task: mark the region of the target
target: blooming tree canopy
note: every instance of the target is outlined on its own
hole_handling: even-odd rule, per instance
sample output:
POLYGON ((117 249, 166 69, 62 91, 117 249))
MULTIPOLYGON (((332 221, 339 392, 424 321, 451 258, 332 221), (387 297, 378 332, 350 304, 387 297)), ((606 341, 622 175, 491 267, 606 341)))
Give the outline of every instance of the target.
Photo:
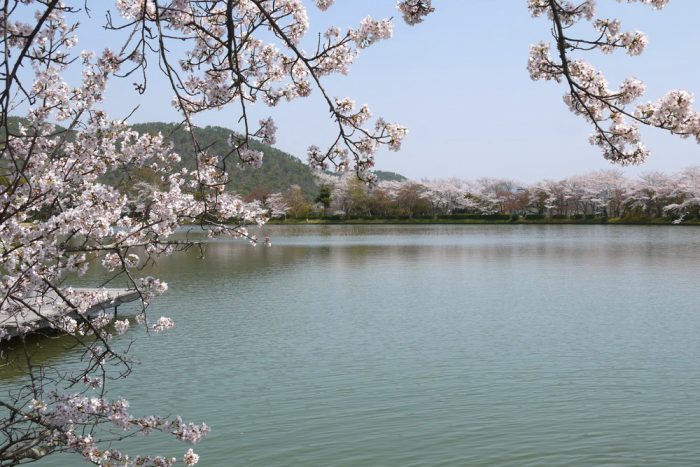
MULTIPOLYGON (((199 458, 191 448, 180 458, 129 454, 110 448, 108 442, 137 433, 164 432, 194 444, 207 434, 209 426, 151 415, 140 418, 129 413, 127 400, 107 400, 105 382, 130 373, 131 360, 113 344, 130 328, 130 320, 111 321, 107 315, 89 319, 85 312, 108 297, 106 290, 83 291, 69 287, 65 280, 97 266, 126 281, 138 292, 142 309, 138 319, 156 333, 175 326, 168 317, 151 320, 146 313, 149 302, 168 288, 160 279, 142 275, 142 268, 162 256, 193 246, 172 236, 183 222, 202 226, 210 236, 229 235, 258 242, 245 226, 265 223, 268 211, 256 203, 248 203, 225 189, 231 164, 260 166, 264 155, 249 144, 254 140, 274 144, 276 126, 272 120, 250 121, 248 109, 257 103, 270 106, 320 93, 337 131, 326 144, 308 148, 309 165, 321 169, 353 170, 371 184, 374 156, 381 146, 398 151, 408 131, 402 125, 373 117, 369 107, 330 93, 324 85, 326 76, 348 73, 361 51, 392 36, 393 20, 367 17, 354 28, 327 27, 309 51, 300 46, 309 31, 306 2, 299 0, 119 0, 109 5, 88 0, 6 0, 0 8, 2 26, 0 66, 0 274, 0 339, 13 327, 21 345, 34 326, 20 317, 33 316, 72 336, 86 357, 80 370, 47 380, 45 368, 27 359, 28 383, 1 400, 0 465, 26 462, 56 452, 76 452, 94 464, 143 465, 170 465, 180 460, 192 466, 199 458), (180 113, 182 126, 189 134, 197 165, 193 170, 172 170, 179 159, 163 135, 138 134, 121 119, 111 119, 101 107, 109 80, 135 79, 135 97, 146 90, 150 70, 155 67, 164 75, 172 91, 172 104, 180 113), (225 153, 215 153, 197 141, 192 118, 204 111, 223 108, 237 113, 238 125, 225 153), (79 19, 95 8, 107 8, 105 34, 115 34, 113 47, 100 51, 78 49, 79 19), (105 182, 111 174, 147 170, 157 182, 137 184, 132 190, 105 182), (81 71, 80 83, 73 83, 68 77, 77 66, 81 71), (43 317, 41 307, 48 304, 59 313, 43 317)), ((533 78, 564 82, 569 87, 566 103, 595 127, 592 142, 602 148, 605 158, 622 163, 640 162, 648 153, 639 139, 638 124, 653 126, 687 137, 700 137, 700 117, 691 109, 692 97, 684 91, 673 91, 657 102, 630 107, 645 91, 641 82, 631 78, 612 91, 601 74, 570 54, 595 49, 608 53, 620 48, 634 55, 641 53, 647 40, 640 32, 625 33, 616 19, 596 19, 593 1, 527 0, 531 15, 550 18, 555 46, 542 42, 532 48, 528 67, 533 78), (574 24, 590 21, 596 37, 584 39, 571 36, 574 24)), ((401 0, 396 4, 402 19, 411 26, 420 23, 434 10, 430 0, 401 0)), ((434 203, 455 205, 452 189, 434 203)), ((326 11, 334 0, 315 0, 315 7, 326 11)), ((659 9, 668 0, 637 0, 659 9)))
MULTIPOLYGON (((621 21, 615 18, 601 18, 596 15, 596 2, 592 0, 573 2, 566 0, 528 0, 528 7, 532 16, 549 18, 554 43, 542 42, 531 46, 528 68, 532 80, 551 80, 564 83, 568 89, 564 99, 572 112, 582 117, 593 126, 594 132, 589 139, 591 143, 601 148, 604 157, 610 161, 624 165, 643 162, 650 153, 642 142, 638 126, 643 125, 662 129, 685 138, 693 137, 700 143, 700 114, 693 110, 693 96, 686 91, 672 90, 655 102, 638 102, 645 92, 645 83, 633 77, 625 79, 616 89, 612 89, 602 72, 598 71, 589 63, 579 58, 574 58, 572 54, 597 50, 608 55, 620 49, 633 56, 640 55, 649 41, 641 31, 623 31, 621 21), (583 21, 590 24, 590 36, 581 36, 580 25, 583 21)), ((670 0, 626 0, 627 3, 644 3, 656 9, 664 8, 670 0)))
MULTIPOLYGON (((481 221, 538 221, 547 218, 601 222, 613 217, 613 222, 650 222, 679 224, 688 221, 696 223, 700 214, 700 167, 689 167, 677 173, 669 174, 654 172, 645 173, 636 178, 625 178, 620 170, 601 170, 557 180, 544 180, 530 184, 499 178, 425 180, 381 181, 373 186, 362 185, 353 175, 335 176, 323 175, 322 181, 330 190, 329 210, 327 214, 336 218, 354 218, 407 219, 413 217, 438 220, 458 221, 462 219, 481 221), (365 192, 360 195, 356 194, 357 187, 365 192)), ((293 217, 294 212, 284 211, 293 217)))

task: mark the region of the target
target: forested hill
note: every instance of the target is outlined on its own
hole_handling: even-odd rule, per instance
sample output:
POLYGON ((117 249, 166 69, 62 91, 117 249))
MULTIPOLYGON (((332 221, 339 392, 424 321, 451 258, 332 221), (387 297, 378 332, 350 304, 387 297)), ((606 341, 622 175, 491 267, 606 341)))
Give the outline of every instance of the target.
MULTIPOLYGON (((264 154, 263 164, 260 169, 233 166, 228 169, 231 179, 230 190, 243 194, 266 192, 283 192, 293 185, 299 185, 308 197, 316 196, 318 190, 315 178, 309 167, 297 158, 275 148, 256 142, 250 142, 251 149, 261 150, 264 154)), ((184 166, 191 168, 194 166, 194 157, 190 137, 182 128, 175 124, 154 122, 131 125, 135 130, 144 133, 155 134, 159 132, 173 143, 174 149, 182 158, 184 166)), ((222 127, 208 126, 194 130, 201 147, 209 147, 212 154, 226 154, 230 149, 227 144, 231 131, 222 127)))
POLYGON ((404 182, 408 180, 407 178, 400 174, 393 172, 375 170, 374 173, 379 181, 391 181, 404 182))

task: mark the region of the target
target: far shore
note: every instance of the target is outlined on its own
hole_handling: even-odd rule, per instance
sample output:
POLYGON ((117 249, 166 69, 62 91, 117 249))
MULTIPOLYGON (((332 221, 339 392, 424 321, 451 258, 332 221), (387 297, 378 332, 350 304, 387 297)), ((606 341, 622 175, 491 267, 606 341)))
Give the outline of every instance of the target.
POLYGON ((612 218, 577 219, 571 218, 559 219, 555 218, 543 219, 528 219, 524 218, 510 219, 437 219, 432 218, 396 219, 383 218, 331 219, 312 218, 308 219, 272 219, 267 222, 268 225, 632 225, 637 226, 641 225, 660 226, 700 226, 700 219, 691 219, 675 224, 673 219, 661 218, 638 219, 612 218))

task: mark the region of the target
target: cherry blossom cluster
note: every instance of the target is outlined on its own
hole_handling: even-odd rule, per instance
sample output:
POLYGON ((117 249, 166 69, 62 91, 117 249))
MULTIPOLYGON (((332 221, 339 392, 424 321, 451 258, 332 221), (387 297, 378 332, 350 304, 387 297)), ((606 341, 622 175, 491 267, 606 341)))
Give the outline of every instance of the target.
POLYGON ((173 320, 164 316, 160 318, 153 324, 152 329, 157 332, 162 332, 169 329, 172 329, 175 325, 173 320))
MULTIPOLYGON (((18 388, 12 404, 18 411, 28 406, 32 412, 20 430, 9 420, 0 421, 6 437, 1 443, 0 463, 23 456, 40 457, 55 451, 75 451, 91 462, 125 465, 169 465, 176 461, 162 457, 132 457, 100 446, 100 437, 84 434, 94 427, 110 425, 131 432, 146 432, 156 427, 188 442, 197 442, 208 430, 190 424, 128 418, 118 404, 63 392, 80 380, 90 389, 104 393, 103 383, 114 377, 109 368, 119 368, 116 376, 129 374, 131 361, 111 345, 114 337, 128 333, 130 320, 118 320, 110 327, 111 316, 103 313, 88 319, 87 311, 110 298, 104 288, 88 292, 64 286, 67 273, 82 275, 97 264, 125 278, 140 295, 143 308, 139 319, 145 322, 148 303, 167 289, 167 284, 156 278, 140 276, 138 268, 156 257, 189 247, 170 238, 183 221, 213 224, 210 233, 246 237, 245 223, 263 224, 267 213, 256 204, 250 205, 221 188, 228 178, 214 155, 208 165, 202 152, 202 170, 173 172, 171 167, 181 159, 162 135, 139 134, 98 109, 110 78, 121 71, 127 57, 109 50, 98 53, 84 52, 74 62, 70 57, 77 29, 65 20, 74 11, 58 2, 37 3, 37 25, 25 25, 4 20, 13 26, 3 42, 6 69, 15 70, 22 66, 34 71, 32 82, 24 83, 25 75, 5 74, 6 87, 1 97, 3 143, 0 148, 0 334, 6 339, 11 328, 21 336, 36 329, 33 325, 18 325, 17 320, 31 315, 48 320, 51 326, 75 337, 77 345, 84 347, 86 366, 60 380, 18 388), (161 183, 140 185, 134 191, 104 184, 103 179, 110 174, 139 168, 152 172, 161 183), (82 81, 72 86, 64 78, 71 65, 82 66, 82 81), (10 119, 11 110, 26 107, 25 119, 10 119), (58 312, 48 319, 41 312, 48 305, 58 312)), ((125 11, 153 16, 152 3, 118 2, 125 11)), ((270 120, 262 122, 260 138, 271 143, 276 127, 270 120)), ((151 326, 157 333, 174 327, 173 321, 163 316, 151 326)), ((33 381, 40 381, 46 370, 29 366, 33 381)), ((34 7, 31 1, 11 6, 11 12, 34 7)), ((197 455, 189 450, 184 459, 191 464, 196 463, 197 455)))
MULTIPOLYGON (((638 103, 645 91, 644 83, 635 78, 627 78, 615 89, 611 88, 602 73, 585 61, 570 57, 576 51, 600 50, 604 53, 611 53, 617 49, 623 49, 630 55, 638 55, 642 53, 648 41, 645 35, 638 31, 623 32, 619 19, 598 18, 596 14, 596 2, 592 0, 578 1, 528 0, 529 11, 535 17, 545 16, 551 21, 556 53, 552 52, 550 43, 542 42, 531 46, 528 67, 532 80, 551 80, 566 83, 569 89, 564 99, 571 111, 587 120, 595 128, 589 142, 601 149, 605 158, 622 165, 642 163, 649 155, 649 151, 642 142, 639 130, 640 125, 656 127, 684 137, 693 137, 700 141, 699 115, 692 107, 693 97, 685 91, 673 90, 656 102, 638 103), (589 40, 573 36, 572 27, 583 21, 590 22, 594 34, 589 40)), ((669 0, 627 0, 627 3, 645 3, 659 10, 667 5, 669 0)))
MULTIPOLYGON (((124 431, 136 431, 146 435, 156 431, 169 433, 186 442, 192 444, 199 442, 210 430, 206 424, 185 423, 180 417, 170 420, 155 416, 136 418, 129 413, 129 402, 123 399, 111 401, 98 397, 90 397, 78 394, 66 394, 50 393, 46 401, 35 399, 31 400, 22 411, 25 418, 46 427, 44 434, 47 446, 55 445, 81 453, 85 460, 98 465, 142 465, 169 466, 176 463, 177 459, 158 456, 137 456, 133 458, 119 450, 100 448, 94 435, 89 433, 90 427, 98 424, 100 420, 106 419, 117 428, 124 431), (84 434, 87 427, 88 433, 84 434)), ((183 458, 186 465, 195 465, 200 458, 192 449, 188 449, 183 458)))
POLYGON ((434 8, 432 6, 432 0, 401 0, 397 2, 398 8, 401 12, 406 23, 410 25, 414 25, 422 22, 426 16, 433 12, 434 8))
POLYGON ((339 137, 329 150, 323 152, 318 146, 312 145, 307 152, 309 166, 320 171, 329 170, 332 163, 337 172, 342 172, 347 169, 349 162, 349 153, 354 156, 357 174, 363 179, 372 185, 376 180, 370 171, 374 166, 374 155, 379 145, 383 144, 393 151, 400 150, 402 141, 409 131, 403 125, 386 123, 381 117, 377 119, 372 132, 362 127, 372 116, 370 109, 366 104, 356 110, 355 102, 349 98, 335 99, 335 118, 343 130, 339 137), (345 147, 341 146, 341 141, 345 142, 345 147))

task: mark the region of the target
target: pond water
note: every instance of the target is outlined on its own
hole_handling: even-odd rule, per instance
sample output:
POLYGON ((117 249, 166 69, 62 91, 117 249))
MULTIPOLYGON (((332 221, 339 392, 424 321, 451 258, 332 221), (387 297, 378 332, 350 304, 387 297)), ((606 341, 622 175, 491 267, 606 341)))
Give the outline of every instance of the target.
MULTIPOLYGON (((129 398, 133 414, 175 414, 211 425, 212 433, 195 447, 202 466, 583 465, 696 465, 700 458, 700 317, 698 282, 700 267, 700 229, 676 227, 501 225, 495 226, 271 226, 264 231, 273 238, 273 248, 253 247, 238 241, 218 241, 208 244, 204 261, 195 250, 161 260, 154 274, 168 281, 171 289, 152 304, 151 317, 172 316, 177 327, 162 335, 147 337, 136 328, 121 339, 135 339, 132 355, 141 361, 130 378, 113 385, 112 395, 129 398)), ((181 456, 188 447, 161 436, 135 438, 125 442, 130 452, 181 456)), ((68 368, 77 356, 51 342, 46 357, 68 368)), ((81 464, 78 457, 56 456, 37 463, 41 466, 81 464)), ((6 372, 1 385, 12 385, 18 378, 6 372)))

